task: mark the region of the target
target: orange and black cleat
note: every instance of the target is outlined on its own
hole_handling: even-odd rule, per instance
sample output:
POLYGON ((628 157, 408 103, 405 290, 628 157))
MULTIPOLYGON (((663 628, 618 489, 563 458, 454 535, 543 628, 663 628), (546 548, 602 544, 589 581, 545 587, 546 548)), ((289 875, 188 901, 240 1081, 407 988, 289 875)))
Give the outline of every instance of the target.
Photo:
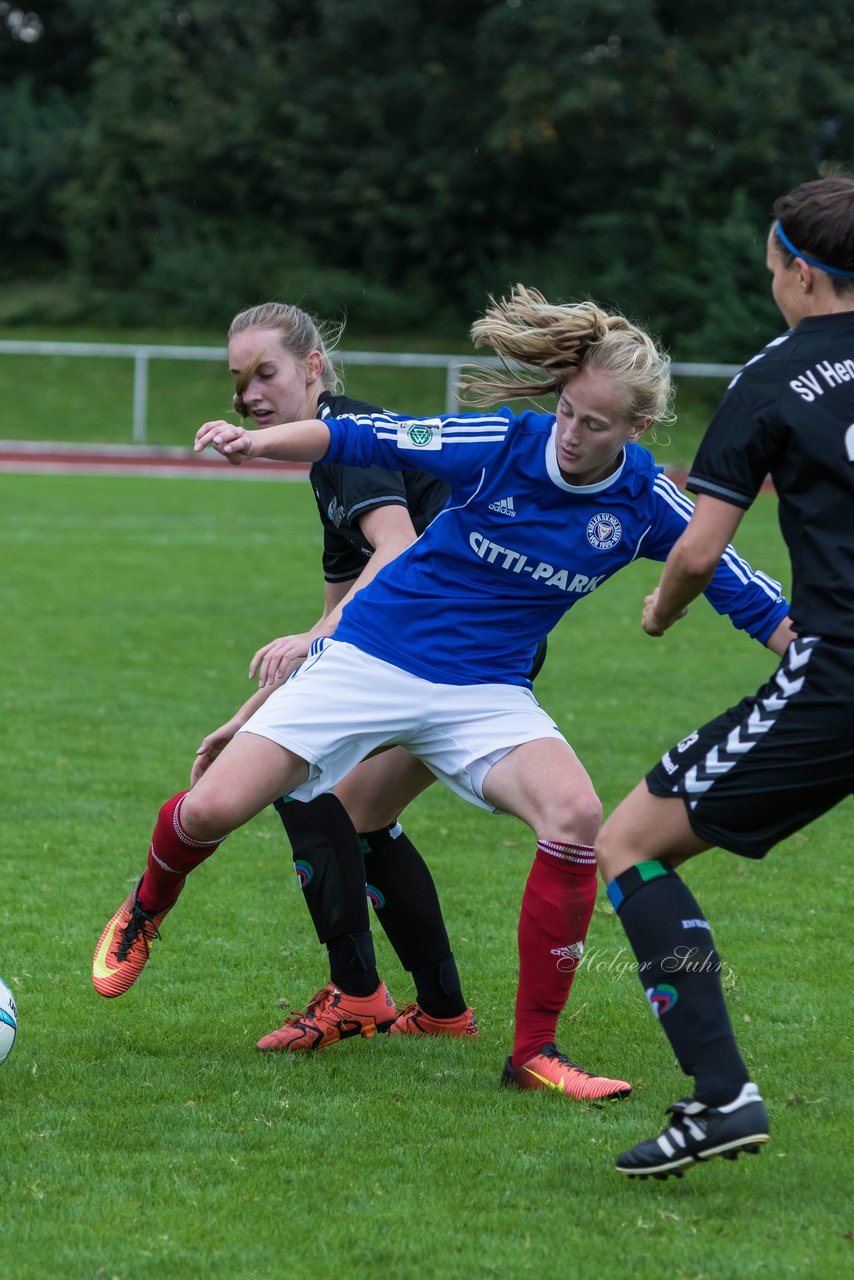
POLYGON ((259 1040, 256 1047, 261 1051, 276 1052, 299 1052, 320 1050, 347 1038, 358 1036, 369 1038, 380 1032, 388 1032, 398 1012, 384 982, 369 997, 346 996, 331 982, 313 997, 305 1012, 293 1011, 282 1027, 259 1040))
POLYGON ((450 1018, 435 1018, 428 1014, 415 1002, 406 1006, 396 1017, 389 1030, 389 1035, 415 1035, 463 1037, 473 1038, 478 1036, 478 1027, 472 1009, 468 1008, 462 1013, 450 1018))

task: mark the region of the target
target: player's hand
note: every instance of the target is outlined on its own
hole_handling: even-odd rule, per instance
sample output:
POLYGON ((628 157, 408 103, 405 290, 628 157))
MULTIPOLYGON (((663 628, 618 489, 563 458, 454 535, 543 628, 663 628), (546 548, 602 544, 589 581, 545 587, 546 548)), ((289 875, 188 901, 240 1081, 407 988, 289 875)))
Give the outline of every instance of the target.
POLYGON ((658 613, 658 607, 659 589, 657 588, 645 599, 642 617, 642 627, 647 634, 654 637, 661 636, 674 623, 687 615, 688 609, 683 609, 670 618, 665 618, 658 613))
POLYGON ((252 445, 251 433, 242 426, 220 420, 205 423, 195 434, 194 451, 200 452, 209 445, 225 457, 231 464, 238 465, 251 457, 252 445))
POLYGON ((197 750, 191 771, 190 780, 191 788, 197 782, 212 763, 228 744, 243 722, 239 718, 234 717, 204 738, 197 750))
POLYGON ((275 639, 258 650, 251 660, 248 673, 251 680, 257 673, 259 689, 269 684, 275 684, 287 678, 307 657, 311 641, 311 633, 302 633, 275 639))

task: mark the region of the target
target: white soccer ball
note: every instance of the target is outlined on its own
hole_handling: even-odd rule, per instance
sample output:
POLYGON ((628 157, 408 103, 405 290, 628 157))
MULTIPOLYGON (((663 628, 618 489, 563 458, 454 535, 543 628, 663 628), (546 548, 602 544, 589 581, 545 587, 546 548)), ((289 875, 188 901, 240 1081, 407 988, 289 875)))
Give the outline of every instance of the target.
POLYGON ((11 1051, 15 1041, 17 1030, 17 1010, 15 1001, 12 993, 0 978, 0 1065, 4 1062, 11 1051))

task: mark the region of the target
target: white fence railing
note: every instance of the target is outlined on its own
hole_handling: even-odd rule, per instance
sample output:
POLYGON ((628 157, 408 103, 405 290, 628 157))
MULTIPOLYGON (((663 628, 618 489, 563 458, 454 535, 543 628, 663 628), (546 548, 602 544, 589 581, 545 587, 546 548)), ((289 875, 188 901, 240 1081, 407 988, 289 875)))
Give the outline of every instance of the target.
MULTIPOLYGON (((226 347, 180 346, 139 343, 119 344, 106 343, 0 340, 0 355, 25 355, 122 358, 133 360, 132 441, 136 444, 145 444, 147 436, 149 375, 149 361, 155 359, 225 362, 227 356, 226 347)), ((459 372, 463 366, 474 364, 499 365, 495 358, 462 355, 349 351, 337 351, 332 354, 336 364, 445 368, 445 412, 451 412, 459 406, 455 391, 459 372)), ((675 376, 732 377, 742 366, 727 364, 673 362, 672 370, 675 376)))

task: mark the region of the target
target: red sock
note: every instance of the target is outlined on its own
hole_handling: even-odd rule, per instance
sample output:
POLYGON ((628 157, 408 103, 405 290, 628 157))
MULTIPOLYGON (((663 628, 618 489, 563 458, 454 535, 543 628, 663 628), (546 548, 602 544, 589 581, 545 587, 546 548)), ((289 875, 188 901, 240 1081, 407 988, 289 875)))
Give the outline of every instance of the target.
POLYGON ((221 837, 211 841, 200 841, 186 834, 179 821, 181 803, 187 791, 173 797, 162 806, 154 830, 148 856, 148 864, 138 891, 138 899, 143 909, 150 912, 162 910, 175 901, 183 886, 185 876, 213 853, 225 837, 221 837))
POLYGON ((566 1004, 594 907, 597 889, 596 865, 592 846, 565 844, 541 840, 524 890, 518 929, 519 975, 515 1011, 515 1035, 511 1066, 518 1068, 548 1043, 555 1041, 559 1016, 566 1004))

